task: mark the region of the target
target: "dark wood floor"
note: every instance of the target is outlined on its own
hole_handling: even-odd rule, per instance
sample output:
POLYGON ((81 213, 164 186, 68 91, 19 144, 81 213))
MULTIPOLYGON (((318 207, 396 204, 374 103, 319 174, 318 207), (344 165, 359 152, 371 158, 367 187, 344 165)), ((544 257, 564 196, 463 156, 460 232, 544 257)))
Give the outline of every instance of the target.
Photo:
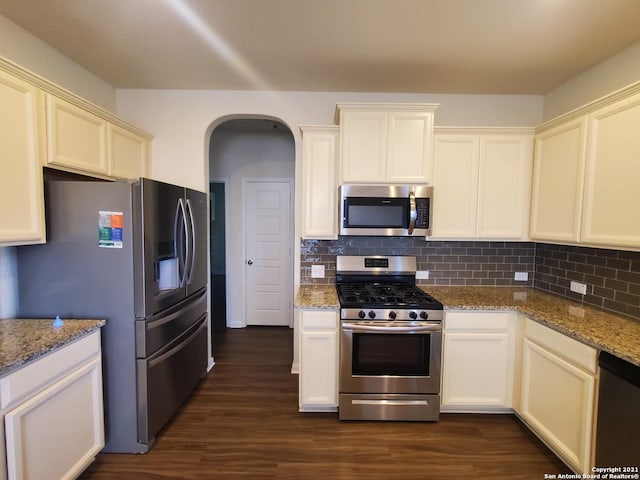
POLYGON ((186 405, 161 434, 154 448, 145 455, 101 454, 80 479, 86 480, 158 479, 276 479, 281 480, 320 479, 324 480, 357 479, 409 480, 414 479, 543 479, 545 474, 570 473, 568 469, 512 415, 480 415, 446 414, 436 423, 360 422, 338 422, 336 414, 300 414, 297 410, 297 376, 290 374, 292 354, 292 332, 289 328, 271 327, 252 327, 245 329, 224 331, 219 334, 215 346, 216 366, 191 397, 186 405))

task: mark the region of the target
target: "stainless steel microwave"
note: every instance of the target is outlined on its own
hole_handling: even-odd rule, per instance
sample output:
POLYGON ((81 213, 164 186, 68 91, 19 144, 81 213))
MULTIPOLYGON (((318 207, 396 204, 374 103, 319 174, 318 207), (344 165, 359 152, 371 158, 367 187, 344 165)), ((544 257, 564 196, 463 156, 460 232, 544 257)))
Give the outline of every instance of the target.
POLYGON ((433 187, 424 184, 420 185, 379 185, 357 184, 344 184, 339 187, 340 205, 340 235, 365 236, 431 236, 432 205, 433 187))

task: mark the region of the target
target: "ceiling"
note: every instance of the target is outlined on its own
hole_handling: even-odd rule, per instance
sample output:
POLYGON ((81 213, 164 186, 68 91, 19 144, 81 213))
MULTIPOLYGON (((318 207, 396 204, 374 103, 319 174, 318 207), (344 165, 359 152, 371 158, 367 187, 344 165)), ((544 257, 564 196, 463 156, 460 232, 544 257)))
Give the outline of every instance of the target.
POLYGON ((640 0, 0 0, 0 13, 116 88, 395 92, 503 94, 544 94, 640 39, 640 0))

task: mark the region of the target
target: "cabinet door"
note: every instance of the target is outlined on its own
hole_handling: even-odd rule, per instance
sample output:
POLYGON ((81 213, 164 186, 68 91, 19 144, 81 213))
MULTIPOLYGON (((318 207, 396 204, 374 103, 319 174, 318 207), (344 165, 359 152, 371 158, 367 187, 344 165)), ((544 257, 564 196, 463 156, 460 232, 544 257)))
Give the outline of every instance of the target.
POLYGON ((148 158, 148 143, 146 139, 135 134, 116 125, 108 124, 109 150, 109 176, 123 178, 138 178, 146 175, 148 158))
POLYGON ((478 185, 477 236, 481 238, 522 239, 527 238, 531 175, 532 138, 528 136, 500 135, 481 135, 480 143, 478 185))
POLYGON ((47 95, 47 163, 56 166, 66 167, 91 173, 108 175, 107 140, 107 122, 99 117, 70 103, 51 95, 47 95))
POLYGON ((469 333, 456 332, 445 334, 444 345, 444 363, 442 393, 442 407, 487 410, 493 408, 511 408, 511 396, 512 382, 508 375, 510 360, 509 356, 510 350, 509 333, 469 333))
POLYGON ((640 203, 640 190, 638 180, 640 177, 640 93, 600 110, 589 116, 589 144, 588 148, 581 241, 592 244, 636 248, 640 247, 640 224, 637 208, 640 203))
POLYGON ((541 436, 551 447, 558 454, 572 467, 583 473, 590 473, 595 385, 594 377, 535 343, 525 337, 523 349, 522 394, 521 416, 537 434, 541 436))
POLYGON ((530 238, 536 240, 545 240, 565 242, 577 242, 579 238, 582 205, 586 136, 586 118, 585 116, 539 134, 535 139, 535 149, 533 171, 530 238))
POLYGON ((300 411, 336 410, 338 403, 338 337, 337 314, 336 310, 301 310, 301 317, 299 395, 300 411))
POLYGON ((479 155, 479 139, 477 135, 455 135, 435 134, 434 203, 433 236, 441 238, 471 238, 476 236, 476 222, 479 155))
POLYGON ((387 149, 387 113, 378 111, 344 111, 341 115, 341 182, 384 182, 386 175, 385 169, 387 149))
POLYGON ((433 140, 433 113, 427 112, 388 112, 388 135, 386 180, 392 182, 431 182, 432 170, 431 148, 433 140))
POLYGON ((338 127, 302 127, 303 133, 303 161, 302 166, 303 174, 303 228, 302 237, 312 239, 338 239, 337 198, 338 194, 337 177, 337 151, 338 127))
POLYGON ((101 368, 99 359, 95 359, 6 414, 5 418, 8 476, 9 480, 27 479, 31 480, 68 479, 76 478, 94 458, 104 445, 101 368))
POLYGON ((40 123, 43 110, 42 93, 32 86, 4 72, 0 72, 0 156, 0 239, 0 246, 14 245, 45 242, 42 164, 44 140, 40 123))
POLYGON ((517 316, 509 312, 465 312, 447 311, 445 317, 443 356, 442 407, 443 411, 481 412, 486 411, 509 411, 512 405, 515 349, 515 338, 517 322, 517 316))

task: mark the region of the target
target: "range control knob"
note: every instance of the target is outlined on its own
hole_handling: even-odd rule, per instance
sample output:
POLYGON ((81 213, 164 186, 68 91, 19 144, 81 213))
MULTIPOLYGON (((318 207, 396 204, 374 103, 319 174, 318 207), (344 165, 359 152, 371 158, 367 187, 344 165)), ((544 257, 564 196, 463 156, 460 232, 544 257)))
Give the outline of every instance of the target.
POLYGON ((366 315, 364 311, 360 310, 362 311, 359 311, 358 316, 359 318, 364 319, 366 315))
POLYGON ((428 313, 425 311, 421 311, 419 316, 420 316, 421 319, 426 320, 428 319, 428 313))
POLYGON ((368 314, 369 318, 374 319, 376 315, 374 311, 372 309, 368 314))
POLYGON ((389 315, 389 318, 393 320, 396 319, 397 315, 395 311, 390 311, 388 317, 389 315))
POLYGON ((414 320, 417 319, 417 313, 415 311, 411 311, 409 314, 409 317, 414 320))

